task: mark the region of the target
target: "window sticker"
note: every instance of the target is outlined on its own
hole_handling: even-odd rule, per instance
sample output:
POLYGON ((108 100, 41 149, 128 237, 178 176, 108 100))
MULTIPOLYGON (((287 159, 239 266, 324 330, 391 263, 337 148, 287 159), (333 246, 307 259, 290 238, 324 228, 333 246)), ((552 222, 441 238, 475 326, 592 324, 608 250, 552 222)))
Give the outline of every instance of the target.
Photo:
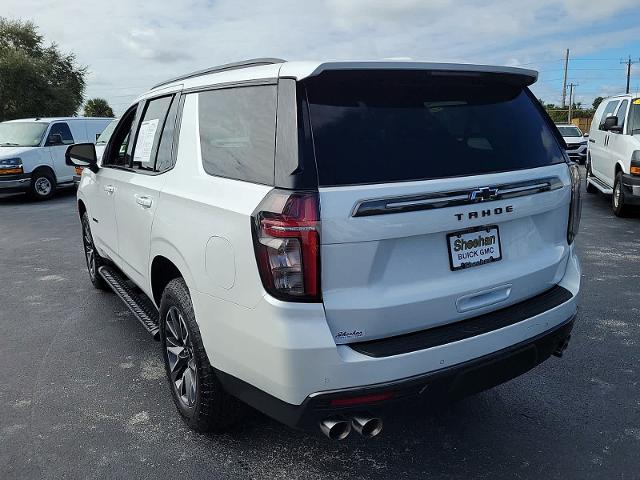
POLYGON ((159 119, 153 119, 142 122, 140 127, 135 149, 133 161, 142 163, 143 164, 148 164, 150 160, 153 145, 159 121, 159 119))

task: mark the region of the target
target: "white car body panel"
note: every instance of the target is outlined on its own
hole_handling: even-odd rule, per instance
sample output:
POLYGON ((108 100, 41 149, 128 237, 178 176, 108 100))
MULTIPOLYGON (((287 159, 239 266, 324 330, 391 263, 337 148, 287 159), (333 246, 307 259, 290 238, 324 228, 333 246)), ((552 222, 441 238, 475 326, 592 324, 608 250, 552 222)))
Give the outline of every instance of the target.
POLYGON ((322 241, 322 261, 323 297, 328 322, 335 337, 341 332, 356 332, 354 336, 336 338, 336 342, 362 341, 419 330, 458 321, 497 308, 492 297, 461 314, 456 308, 457 300, 470 295, 477 295, 500 286, 508 286, 508 295, 499 303, 502 307, 527 299, 552 287, 562 277, 569 252, 564 229, 554 227, 567 221, 571 186, 566 164, 542 168, 469 177, 381 185, 320 189, 323 230, 322 241), (358 202, 368 199, 476 188, 481 185, 495 185, 547 177, 559 177, 565 186, 559 190, 494 202, 489 205, 471 205, 413 212, 353 218, 351 214, 358 202), (484 225, 499 225, 503 260, 455 272, 450 271, 446 234, 484 225), (466 217, 461 221, 453 214, 482 210, 489 207, 505 209, 504 213, 470 220, 466 217), (513 212, 506 213, 507 206, 513 207, 513 212))

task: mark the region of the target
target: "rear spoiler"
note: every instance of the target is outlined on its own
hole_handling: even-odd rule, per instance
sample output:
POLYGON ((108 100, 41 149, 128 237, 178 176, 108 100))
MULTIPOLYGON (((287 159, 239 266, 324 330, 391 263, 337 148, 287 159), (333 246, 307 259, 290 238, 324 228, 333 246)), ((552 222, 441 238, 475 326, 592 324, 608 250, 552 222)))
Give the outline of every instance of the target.
POLYGON ((453 76, 476 76, 493 75, 503 77, 507 82, 524 87, 530 86, 537 81, 538 71, 514 67, 444 63, 417 62, 395 61, 376 61, 374 62, 328 62, 320 64, 317 68, 308 74, 306 78, 317 76, 324 72, 334 70, 422 70, 430 72, 434 75, 453 76))

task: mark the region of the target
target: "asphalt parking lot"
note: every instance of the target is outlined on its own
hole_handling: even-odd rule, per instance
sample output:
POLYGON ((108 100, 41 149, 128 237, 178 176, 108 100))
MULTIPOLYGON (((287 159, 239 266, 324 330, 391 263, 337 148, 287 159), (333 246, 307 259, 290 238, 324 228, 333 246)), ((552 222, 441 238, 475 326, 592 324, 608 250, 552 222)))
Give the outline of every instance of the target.
POLYGON ((615 219, 605 196, 585 194, 581 230, 577 240, 583 265, 583 282, 579 315, 569 349, 561 360, 554 357, 519 379, 448 407, 433 409, 427 405, 386 418, 384 433, 369 442, 354 434, 341 444, 292 430, 256 413, 251 415, 240 428, 218 437, 191 433, 175 412, 164 376, 159 344, 153 341, 115 295, 94 290, 89 283, 82 252, 79 220, 74 208, 75 193, 67 190, 46 203, 32 203, 20 195, 0 196, 0 478, 342 478, 464 478, 621 478, 640 478, 640 268, 638 238, 640 218, 615 219))

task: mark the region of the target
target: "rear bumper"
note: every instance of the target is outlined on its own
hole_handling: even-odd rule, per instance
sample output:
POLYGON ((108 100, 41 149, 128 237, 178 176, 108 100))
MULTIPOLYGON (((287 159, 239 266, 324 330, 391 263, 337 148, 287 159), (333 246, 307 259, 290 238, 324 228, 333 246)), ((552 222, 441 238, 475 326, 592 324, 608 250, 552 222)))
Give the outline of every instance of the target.
POLYGON ((27 174, 8 175, 0 177, 0 193, 9 193, 23 191, 27 190, 30 186, 31 174, 29 173, 27 174))
POLYGON ((625 195, 625 202, 634 205, 640 205, 640 176, 638 176, 627 174, 622 174, 622 185, 624 189, 625 195))
POLYGON ((587 153, 587 146, 586 144, 574 149, 567 149, 566 152, 571 160, 583 163, 586 161, 587 153))
POLYGON ((282 401, 251 385, 228 374, 218 371, 218 377, 226 390, 262 412, 291 427, 309 430, 315 429, 321 420, 331 417, 349 417, 359 412, 365 411, 376 416, 381 416, 395 408, 400 408, 403 403, 427 402, 431 405, 463 398, 503 383, 527 372, 553 355, 561 356, 569 341, 574 322, 574 316, 559 325, 542 334, 499 351, 456 365, 420 375, 390 382, 311 394, 301 405, 293 405, 282 401), (332 405, 333 401, 365 397, 382 399, 364 404, 345 406, 332 405))
POLYGON ((432 384, 430 379, 447 375, 453 383, 471 365, 487 365, 488 376, 495 379, 480 383, 480 390, 506 380, 499 366, 491 373, 494 355, 510 357, 514 350, 535 344, 535 358, 521 362, 528 367, 516 371, 522 373, 548 357, 549 349, 537 343, 542 337, 557 344, 555 332, 562 338, 564 330, 557 330, 569 323, 576 314, 581 271, 575 248, 571 247, 564 273, 557 285, 570 292, 570 298, 543 311, 531 312, 528 317, 511 324, 500 324, 494 331, 480 332, 470 337, 454 339, 448 343, 378 358, 363 354, 348 345, 336 345, 328 326, 322 304, 298 304, 278 301, 266 295, 255 307, 249 308, 192 290, 192 299, 205 348, 225 387, 247 403, 289 425, 303 426, 317 418, 315 405, 337 392, 342 395, 355 391, 375 389, 382 385, 418 381, 432 384))

